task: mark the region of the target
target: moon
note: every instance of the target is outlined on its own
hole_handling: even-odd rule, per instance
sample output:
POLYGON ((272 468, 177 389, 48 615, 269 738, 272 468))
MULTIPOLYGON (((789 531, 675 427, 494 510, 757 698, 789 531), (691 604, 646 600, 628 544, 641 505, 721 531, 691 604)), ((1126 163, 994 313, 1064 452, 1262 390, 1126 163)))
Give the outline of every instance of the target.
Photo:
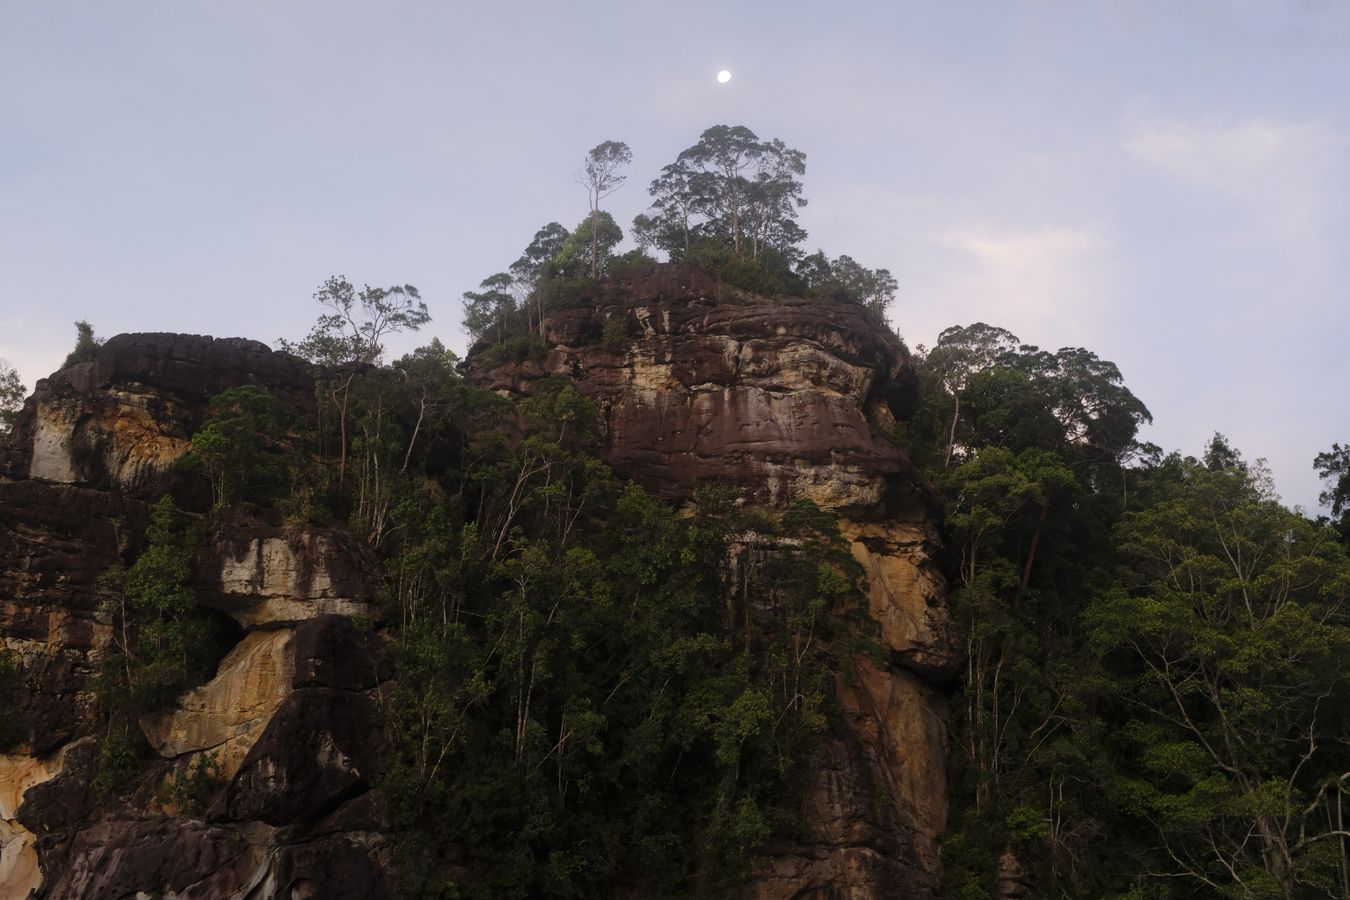
POLYGON ((717 82, 724 84, 731 80, 731 73, 727 70, 722 70, 717 73, 717 82))

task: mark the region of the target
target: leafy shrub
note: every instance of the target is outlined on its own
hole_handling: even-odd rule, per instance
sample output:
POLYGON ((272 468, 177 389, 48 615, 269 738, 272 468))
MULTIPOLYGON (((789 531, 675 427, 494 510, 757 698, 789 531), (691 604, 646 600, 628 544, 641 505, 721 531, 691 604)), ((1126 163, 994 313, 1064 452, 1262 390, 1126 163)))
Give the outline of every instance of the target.
POLYGON ((132 726, 125 722, 114 724, 101 740, 96 774, 93 780, 93 786, 99 799, 106 802, 118 799, 134 788, 140 771, 139 752, 131 737, 132 726))
POLYGON ((62 364, 62 368, 67 368, 80 363, 92 360, 97 356, 98 349, 102 346, 104 340, 95 336, 92 325, 86 319, 75 322, 77 337, 75 346, 62 364))
POLYGON ((200 815, 204 813, 211 796, 223 784, 222 773, 217 752, 199 754, 192 763, 164 786, 163 799, 174 804, 180 814, 200 815))
POLYGON ((630 339, 630 327, 626 315, 620 314, 613 314, 606 319, 602 328, 601 339, 604 343, 624 343, 630 339))
POLYGON ((7 651, 0 650, 0 709, 6 710, 6 714, 0 717, 0 752, 8 751, 23 741, 25 732, 25 727, 18 713, 18 691, 20 687, 20 673, 13 654, 7 651))

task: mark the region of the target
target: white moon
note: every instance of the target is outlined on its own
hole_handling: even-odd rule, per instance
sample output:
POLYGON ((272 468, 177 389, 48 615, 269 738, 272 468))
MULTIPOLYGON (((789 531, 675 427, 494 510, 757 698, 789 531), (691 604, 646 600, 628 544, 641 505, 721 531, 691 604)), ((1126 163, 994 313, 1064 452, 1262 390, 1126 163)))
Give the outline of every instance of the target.
POLYGON ((731 77, 731 73, 727 70, 720 70, 717 75, 717 81, 724 84, 730 81, 731 77))

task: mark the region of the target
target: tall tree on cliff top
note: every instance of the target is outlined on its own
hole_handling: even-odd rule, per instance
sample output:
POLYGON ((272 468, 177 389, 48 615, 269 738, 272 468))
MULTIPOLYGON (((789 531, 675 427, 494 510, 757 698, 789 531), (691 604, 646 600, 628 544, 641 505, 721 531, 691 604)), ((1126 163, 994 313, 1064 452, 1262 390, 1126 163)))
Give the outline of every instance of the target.
POLYGON ((705 237, 727 242, 735 254, 757 259, 767 249, 775 250, 785 258, 796 258, 796 247, 806 236, 796 222, 797 210, 806 205, 800 179, 805 174, 805 154, 778 140, 762 141, 746 126, 719 125, 705 130, 696 144, 681 152, 675 163, 665 167, 649 189, 654 201, 650 210, 637 218, 634 225, 640 244, 662 248, 677 258, 689 253, 692 238, 705 237))
POLYGON ((591 278, 598 278, 600 273, 600 201, 623 185, 627 176, 618 173, 618 169, 632 162, 632 153, 626 143, 617 141, 607 141, 598 145, 589 152, 577 177, 579 182, 588 190, 590 213, 589 218, 591 237, 591 278))
POLYGON ((25 390, 17 372, 4 360, 0 358, 0 442, 7 436, 12 428, 14 419, 23 402, 25 390))
POLYGON ((366 285, 359 293, 345 276, 332 276, 322 284, 313 298, 329 311, 320 316, 307 337, 296 345, 282 338, 279 343, 282 349, 338 371, 330 372, 327 390, 338 411, 340 439, 339 483, 344 482, 348 450, 347 422, 351 384, 363 366, 376 364, 383 355, 383 338, 394 333, 417 330, 431 319, 416 287, 409 285, 395 285, 384 289, 366 285))
POLYGON ((570 234, 566 228, 557 222, 551 222, 538 230, 520 257, 510 266, 509 273, 513 279, 512 284, 520 304, 525 307, 530 327, 543 333, 543 293, 537 290, 542 280, 549 276, 552 263, 561 251, 570 234))

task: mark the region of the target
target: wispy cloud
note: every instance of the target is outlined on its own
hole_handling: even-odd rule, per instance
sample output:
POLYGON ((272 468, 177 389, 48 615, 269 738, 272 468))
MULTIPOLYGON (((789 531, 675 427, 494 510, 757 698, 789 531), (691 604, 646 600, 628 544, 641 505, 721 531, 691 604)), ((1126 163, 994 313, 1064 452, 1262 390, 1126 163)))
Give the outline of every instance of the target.
POLYGON ((1150 119, 1127 124, 1122 145, 1128 156, 1185 185, 1241 208, 1235 211, 1248 217, 1251 230, 1261 232, 1264 239, 1274 238, 1315 251, 1340 206, 1338 186, 1345 181, 1350 161, 1350 141, 1324 121, 1288 121, 1270 118, 1250 117, 1237 119, 1150 119))
POLYGON ((1039 226, 1026 228, 997 227, 979 224, 954 227, 934 235, 933 240, 950 262, 941 269, 943 276, 928 287, 946 315, 951 316, 953 301, 963 307, 961 320, 979 318, 1002 325, 1033 341, 1070 343, 1082 340, 1096 319, 1102 303, 1113 294, 1110 244, 1098 229, 1089 227, 1039 226))

